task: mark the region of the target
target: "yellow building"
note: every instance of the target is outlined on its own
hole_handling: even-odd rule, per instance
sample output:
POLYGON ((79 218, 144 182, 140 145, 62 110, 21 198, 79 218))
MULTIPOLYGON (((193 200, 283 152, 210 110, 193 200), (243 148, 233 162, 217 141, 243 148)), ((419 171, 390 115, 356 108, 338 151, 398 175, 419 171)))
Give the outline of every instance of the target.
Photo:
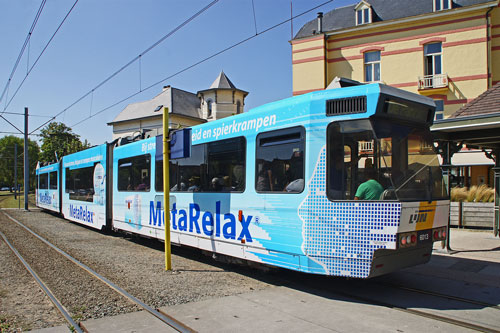
POLYGON ((318 12, 318 18, 305 24, 291 42, 293 59, 293 94, 297 95, 326 88, 335 77, 343 77, 362 82, 379 82, 431 97, 437 102, 436 120, 446 118, 500 80, 500 9, 498 0, 364 0, 354 5, 338 8, 324 14, 318 12))

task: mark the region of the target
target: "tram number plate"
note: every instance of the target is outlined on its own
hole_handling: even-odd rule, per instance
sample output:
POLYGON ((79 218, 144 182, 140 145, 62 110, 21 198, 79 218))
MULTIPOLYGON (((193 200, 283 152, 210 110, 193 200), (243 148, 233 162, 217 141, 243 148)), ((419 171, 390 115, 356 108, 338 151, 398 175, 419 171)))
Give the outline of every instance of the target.
POLYGON ((432 230, 421 230, 423 231, 418 231, 417 236, 417 240, 418 244, 423 244, 432 242, 432 230))

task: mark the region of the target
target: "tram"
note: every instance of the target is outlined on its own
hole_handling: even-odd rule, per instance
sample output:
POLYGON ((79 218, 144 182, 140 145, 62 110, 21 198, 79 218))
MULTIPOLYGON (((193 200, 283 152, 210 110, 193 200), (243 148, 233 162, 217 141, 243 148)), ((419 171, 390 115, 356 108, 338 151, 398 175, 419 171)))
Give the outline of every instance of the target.
MULTIPOLYGON (((432 124, 435 106, 431 99, 381 84, 369 84, 314 92, 264 105, 245 113, 192 127, 191 154, 188 158, 171 159, 169 163, 171 238, 172 243, 193 247, 246 260, 309 273, 364 278, 385 274, 398 269, 427 262, 430 258, 433 242, 445 239, 449 210, 449 202, 429 128, 432 124), (369 198, 359 188, 366 180, 379 184, 369 198)), ((153 137, 115 147, 108 146, 107 163, 101 163, 105 171, 95 165, 93 179, 95 188, 96 172, 111 178, 101 196, 106 203, 107 222, 98 226, 164 240, 163 169, 161 137, 153 137)), ((62 212, 66 218, 69 212, 64 195, 62 212)), ((67 166, 63 159, 63 178, 68 179, 67 166)), ((96 155, 88 153, 87 160, 96 155)), ((90 224, 80 219, 79 223, 90 224)))

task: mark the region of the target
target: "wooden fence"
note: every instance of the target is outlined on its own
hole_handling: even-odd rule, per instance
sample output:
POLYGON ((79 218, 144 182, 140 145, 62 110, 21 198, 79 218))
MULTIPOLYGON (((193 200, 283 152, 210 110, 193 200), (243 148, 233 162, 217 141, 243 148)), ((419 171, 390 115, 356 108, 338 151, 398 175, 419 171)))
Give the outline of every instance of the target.
POLYGON ((459 202, 450 202, 450 223, 452 226, 465 227, 476 227, 493 229, 495 213, 494 208, 494 203, 459 202))

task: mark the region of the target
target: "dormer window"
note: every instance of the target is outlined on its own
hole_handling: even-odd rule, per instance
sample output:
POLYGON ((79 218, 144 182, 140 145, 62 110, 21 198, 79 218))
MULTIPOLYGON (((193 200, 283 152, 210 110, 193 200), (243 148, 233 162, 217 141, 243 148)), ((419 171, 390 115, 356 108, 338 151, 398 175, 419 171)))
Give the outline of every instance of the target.
POLYGON ((433 0, 433 3, 434 11, 438 11, 450 9, 452 8, 452 0, 433 0))
POLYGON ((372 23, 372 12, 371 5, 365 1, 361 1, 355 8, 356 14, 356 25, 361 25, 365 24, 372 23))

